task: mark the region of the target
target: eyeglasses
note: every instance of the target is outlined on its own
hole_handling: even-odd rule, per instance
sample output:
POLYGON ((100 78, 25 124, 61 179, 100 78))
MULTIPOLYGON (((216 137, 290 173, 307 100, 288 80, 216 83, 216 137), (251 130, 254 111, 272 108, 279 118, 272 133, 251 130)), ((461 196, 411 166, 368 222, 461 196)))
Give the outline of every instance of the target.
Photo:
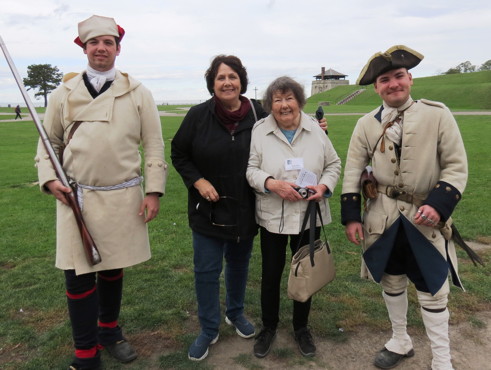
POLYGON ((238 200, 236 198, 229 196, 220 196, 219 201, 215 202, 211 202, 210 217, 210 221, 213 226, 224 227, 236 227, 238 224, 228 224, 217 222, 216 217, 216 208, 219 206, 224 206, 220 208, 225 210, 226 217, 230 218, 232 212, 229 211, 235 210, 235 212, 238 212, 237 208, 238 204, 238 200))

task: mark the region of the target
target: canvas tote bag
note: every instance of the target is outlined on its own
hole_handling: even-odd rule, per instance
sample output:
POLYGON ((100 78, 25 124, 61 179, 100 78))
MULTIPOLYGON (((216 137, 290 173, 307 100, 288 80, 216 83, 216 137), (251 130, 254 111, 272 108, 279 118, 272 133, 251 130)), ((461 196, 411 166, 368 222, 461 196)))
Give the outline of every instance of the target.
POLYGON ((315 293, 335 278, 335 267, 332 252, 326 237, 319 205, 316 201, 309 201, 304 218, 300 235, 301 240, 308 220, 310 217, 309 244, 298 248, 292 259, 290 272, 288 282, 288 297, 299 302, 305 302, 315 293), (315 241, 316 213, 318 214, 321 221, 324 240, 319 239, 315 241))

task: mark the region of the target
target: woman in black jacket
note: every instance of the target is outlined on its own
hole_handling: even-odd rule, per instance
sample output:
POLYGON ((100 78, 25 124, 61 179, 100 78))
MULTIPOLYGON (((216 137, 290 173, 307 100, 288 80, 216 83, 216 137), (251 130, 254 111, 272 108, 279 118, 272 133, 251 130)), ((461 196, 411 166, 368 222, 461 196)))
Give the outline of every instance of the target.
POLYGON ((208 355, 208 347, 217 341, 220 322, 220 278, 224 256, 226 261, 225 274, 226 296, 226 322, 236 328, 237 334, 244 338, 252 338, 255 333, 254 327, 244 316, 244 299, 253 239, 258 230, 254 214, 254 193, 247 183, 246 176, 252 127, 257 120, 266 116, 261 106, 241 95, 246 92, 248 83, 247 72, 238 57, 220 55, 215 57, 205 74, 208 90, 213 98, 190 109, 172 141, 171 158, 174 166, 181 176, 188 190, 188 217, 193 236, 195 283, 201 332, 189 349, 188 358, 199 362, 208 355))

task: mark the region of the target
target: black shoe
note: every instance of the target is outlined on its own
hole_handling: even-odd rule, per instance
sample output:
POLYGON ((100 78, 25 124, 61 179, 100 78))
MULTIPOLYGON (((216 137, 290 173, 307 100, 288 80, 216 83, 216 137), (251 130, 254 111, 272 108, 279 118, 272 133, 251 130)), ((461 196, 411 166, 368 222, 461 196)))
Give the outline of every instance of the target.
POLYGON ((73 360, 68 369, 71 370, 97 370, 101 369, 101 361, 100 354, 98 351, 95 357, 87 358, 82 358, 74 357, 73 360))
POLYGON ((295 340, 302 355, 306 357, 311 357, 315 356, 316 351, 316 347, 314 343, 313 344, 313 339, 309 329, 305 327, 295 331, 295 340))
POLYGON ((259 358, 265 357, 269 352, 276 335, 276 329, 264 328, 260 332, 255 339, 254 350, 254 355, 259 358))
POLYGON ((130 344, 125 340, 121 340, 111 344, 104 347, 114 358, 123 363, 129 362, 137 358, 137 354, 130 344))
POLYGON ((404 358, 408 358, 414 356, 414 350, 412 349, 406 354, 398 354, 394 352, 388 350, 385 348, 379 352, 376 356, 374 361, 374 365, 379 368, 384 369, 390 369, 396 367, 404 358))

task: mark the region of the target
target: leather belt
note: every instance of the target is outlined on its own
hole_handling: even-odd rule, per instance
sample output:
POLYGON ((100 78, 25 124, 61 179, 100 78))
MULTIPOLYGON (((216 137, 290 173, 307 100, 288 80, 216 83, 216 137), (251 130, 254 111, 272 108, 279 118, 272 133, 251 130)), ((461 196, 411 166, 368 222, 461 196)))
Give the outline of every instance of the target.
POLYGON ((410 192, 398 187, 390 185, 377 185, 377 192, 384 194, 390 198, 404 201, 410 203, 414 204, 418 207, 422 205, 423 201, 426 199, 426 195, 422 194, 418 194, 410 192))

